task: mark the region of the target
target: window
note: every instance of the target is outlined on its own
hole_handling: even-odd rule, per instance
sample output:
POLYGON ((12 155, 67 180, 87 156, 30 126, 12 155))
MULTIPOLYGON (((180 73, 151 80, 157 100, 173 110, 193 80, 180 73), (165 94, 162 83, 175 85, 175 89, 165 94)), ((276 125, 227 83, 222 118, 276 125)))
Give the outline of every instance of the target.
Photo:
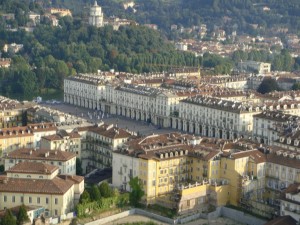
POLYGON ((15 196, 12 196, 12 202, 15 202, 15 196))
POLYGON ((55 198, 55 203, 57 206, 58 202, 58 198, 55 198))
POLYGON ((20 202, 23 203, 24 201, 24 199, 22 195, 20 198, 20 202))
POLYGON ((58 210, 55 210, 55 214, 57 217, 58 213, 58 210))
POLYGON ((7 202, 7 196, 4 196, 4 202, 7 202))
POLYGON ((50 199, 46 198, 46 204, 49 204, 49 200, 50 199))
POLYGON ((37 203, 40 204, 40 197, 37 197, 37 203))
POLYGON ((29 197, 29 203, 32 203, 32 197, 29 197))

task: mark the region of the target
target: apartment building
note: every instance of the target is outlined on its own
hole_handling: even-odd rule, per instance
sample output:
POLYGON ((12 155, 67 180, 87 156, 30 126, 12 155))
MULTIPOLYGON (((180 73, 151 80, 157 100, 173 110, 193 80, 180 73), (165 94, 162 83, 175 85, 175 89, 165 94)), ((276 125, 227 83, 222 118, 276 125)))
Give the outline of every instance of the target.
POLYGON ((40 142, 42 137, 45 136, 52 135, 56 133, 57 131, 57 127, 52 123, 37 123, 33 124, 28 124, 27 126, 32 132, 34 136, 34 140, 33 147, 35 148, 39 148, 41 144, 40 142))
POLYGON ((179 129, 188 132, 198 134, 204 136, 228 139, 236 139, 242 137, 250 137, 253 125, 253 115, 260 113, 263 109, 258 106, 253 106, 249 104, 204 96, 197 96, 190 98, 181 101, 179 105, 179 117, 172 118, 172 128, 179 129))
MULTIPOLYGON (((112 153, 125 142, 127 142, 130 138, 134 138, 135 136, 126 130, 119 128, 113 124, 109 125, 105 124, 100 124, 96 126, 91 126, 87 128, 85 136, 82 141, 84 143, 84 147, 82 147, 82 165, 83 169, 87 172, 92 170, 96 168, 103 168, 112 167, 112 153)), ((80 132, 82 132, 82 128, 80 132)))
POLYGON ((124 190, 130 190, 129 184, 130 178, 138 176, 142 183, 145 193, 144 202, 148 204, 159 204, 171 208, 175 208, 182 214, 188 210, 205 210, 211 204, 215 206, 220 205, 225 205, 228 200, 227 189, 228 190, 228 180, 219 178, 218 168, 220 164, 220 160, 219 155, 221 152, 218 144, 189 135, 182 135, 178 133, 169 133, 171 134, 153 135, 138 139, 132 140, 126 143, 118 150, 113 152, 113 185, 124 190), (222 192, 219 190, 226 190, 222 192))
POLYGON ((280 201, 280 215, 283 216, 290 216, 297 221, 300 221, 300 184, 291 184, 284 192, 284 194, 280 201))
POLYGON ((1 96, 0 97, 0 128, 7 128, 12 127, 25 125, 25 121, 24 117, 25 113, 26 110, 33 105, 33 103, 25 102, 21 102, 14 100, 1 96))
POLYGON ((71 152, 75 153, 78 158, 81 158, 81 138, 80 134, 76 131, 69 132, 69 133, 62 129, 56 132, 56 134, 41 137, 41 148, 46 149, 53 150, 57 150, 71 152))
POLYGON ((59 169, 57 166, 34 162, 21 162, 7 170, 5 175, 1 176, 0 181, 0 209, 11 208, 24 204, 30 206, 37 206, 45 208, 45 216, 58 216, 66 214, 73 211, 76 203, 78 202, 80 195, 84 189, 84 178, 80 176, 68 175, 58 175, 59 169))
POLYGON ((76 105, 82 107, 93 109, 101 109, 100 100, 106 100, 105 95, 105 89, 106 89, 105 85, 107 77, 105 73, 97 75, 93 74, 80 74, 74 77, 69 77, 64 80, 64 101, 68 103, 76 105))
POLYGON ((34 135, 31 130, 26 127, 15 127, 13 128, 6 128, 1 130, 0 133, 0 138, 1 158, 1 162, 2 166, 4 164, 3 157, 4 156, 13 151, 23 147, 24 148, 32 148, 34 144, 34 135))
MULTIPOLYGON (((284 128, 280 129, 281 127, 286 126, 286 132, 290 127, 290 129, 298 127, 298 123, 300 122, 300 117, 283 113, 282 111, 276 111, 278 110, 275 111, 265 111, 259 114, 254 115, 253 118, 253 122, 252 139, 260 143, 266 144, 269 145, 275 145, 274 141, 277 141, 282 134, 282 133, 279 132, 284 132, 284 128)), ((283 139, 279 139, 282 141, 283 143, 283 139)))
POLYGON ((76 175, 76 154, 72 153, 73 152, 68 152, 57 150, 53 150, 53 151, 46 149, 27 148, 23 148, 14 151, 10 153, 5 157, 4 156, 5 164, 5 171, 10 169, 12 167, 21 162, 37 162, 44 163, 56 166, 59 168, 59 174, 76 175))

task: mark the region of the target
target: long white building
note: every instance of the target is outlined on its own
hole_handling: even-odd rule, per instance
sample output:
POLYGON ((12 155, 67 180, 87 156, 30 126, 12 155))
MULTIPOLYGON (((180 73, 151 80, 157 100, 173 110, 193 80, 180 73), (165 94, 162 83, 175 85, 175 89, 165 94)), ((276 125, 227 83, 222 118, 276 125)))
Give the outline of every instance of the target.
POLYGON ((270 100, 262 101, 250 98, 246 101, 246 97, 235 97, 230 99, 224 99, 222 90, 213 94, 219 97, 211 97, 204 93, 200 93, 199 89, 191 90, 174 90, 129 84, 109 82, 108 75, 81 75, 65 79, 64 96, 65 102, 87 108, 101 110, 106 113, 120 115, 133 119, 147 122, 162 127, 169 127, 187 132, 204 136, 228 139, 236 139, 242 137, 250 137, 258 135, 252 135, 253 125, 253 116, 267 110, 272 111, 276 110, 295 115, 300 114, 300 106, 299 101, 282 101, 270 100))

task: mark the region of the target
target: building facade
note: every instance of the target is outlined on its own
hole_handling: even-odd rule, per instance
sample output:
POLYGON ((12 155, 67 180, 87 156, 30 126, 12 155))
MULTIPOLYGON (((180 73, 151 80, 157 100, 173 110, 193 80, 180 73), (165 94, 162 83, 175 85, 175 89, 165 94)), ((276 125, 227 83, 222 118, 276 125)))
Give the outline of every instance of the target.
POLYGON ((90 25, 98 27, 102 27, 103 25, 103 14, 102 10, 100 6, 99 7, 96 0, 94 4, 90 9, 89 16, 89 25, 90 25))
POLYGON ((11 208, 24 204, 30 206, 37 206, 45 208, 45 216, 58 216, 66 214, 74 210, 75 205, 84 189, 84 181, 83 177, 77 176, 59 176, 58 173, 59 169, 55 166, 41 163, 31 162, 21 162, 5 172, 8 173, 0 178, 0 209, 11 208))
POLYGON ((21 162, 37 162, 44 163, 56 166, 59 168, 59 174, 76 175, 76 156, 74 153, 56 150, 53 151, 45 149, 37 149, 23 148, 14 151, 8 154, 5 158, 5 171, 10 169, 12 167, 21 162))

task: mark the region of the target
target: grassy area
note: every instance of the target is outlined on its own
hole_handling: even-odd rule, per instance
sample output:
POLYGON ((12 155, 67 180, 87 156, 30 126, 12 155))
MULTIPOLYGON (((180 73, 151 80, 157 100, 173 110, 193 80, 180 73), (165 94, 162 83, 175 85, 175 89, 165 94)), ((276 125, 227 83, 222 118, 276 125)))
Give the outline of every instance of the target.
POLYGON ((152 212, 156 214, 160 214, 159 215, 167 217, 172 219, 176 217, 177 215, 177 214, 176 210, 171 209, 155 204, 153 205, 149 205, 145 210, 152 212))

